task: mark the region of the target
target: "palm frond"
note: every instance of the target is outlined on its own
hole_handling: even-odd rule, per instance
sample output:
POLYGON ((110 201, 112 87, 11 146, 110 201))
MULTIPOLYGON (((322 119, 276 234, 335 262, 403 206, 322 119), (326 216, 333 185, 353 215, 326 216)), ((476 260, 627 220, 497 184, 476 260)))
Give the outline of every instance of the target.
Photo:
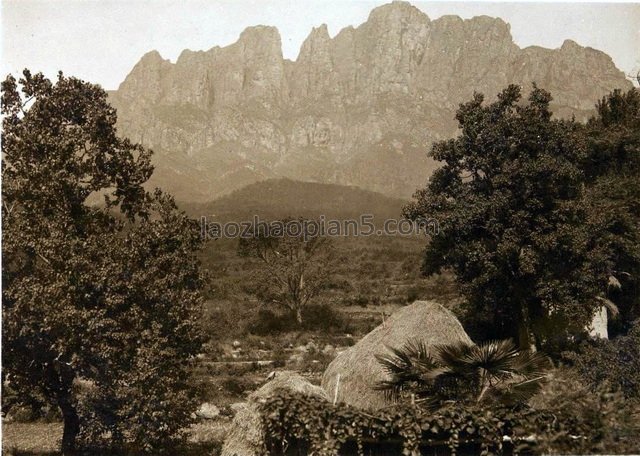
POLYGON ((474 347, 469 351, 465 358, 467 364, 469 369, 480 372, 482 376, 489 378, 503 378, 511 375, 512 367, 511 363, 512 359, 517 353, 517 349, 514 343, 510 340, 502 340, 500 341, 490 341, 474 347))
POLYGON ((490 389, 484 397, 485 401, 489 401, 498 402, 504 405, 513 405, 525 403, 541 390, 542 386, 546 380, 546 376, 540 376, 534 378, 528 379, 520 382, 504 384, 490 389))
POLYGON ((539 390, 545 378, 543 374, 552 364, 544 354, 525 351, 520 352, 511 340, 489 341, 476 346, 460 342, 452 344, 438 345, 430 348, 422 341, 413 340, 398 348, 388 348, 389 353, 376 356, 384 371, 389 375, 389 379, 378 383, 376 389, 383 391, 388 399, 397 401, 411 393, 414 402, 435 407, 447 400, 483 402, 489 400, 510 404, 525 402, 539 390))
POLYGON ((417 375, 420 371, 432 369, 437 366, 436 362, 429 352, 426 345, 421 341, 410 341, 398 348, 390 347, 386 347, 390 353, 382 355, 375 355, 376 358, 386 372, 392 376, 397 375, 407 376, 411 373, 417 375))
POLYGON ((547 356, 539 352, 521 351, 510 359, 511 367, 511 371, 519 375, 529 378, 537 377, 543 375, 551 366, 551 362, 547 356))
POLYGON ((453 373, 463 375, 469 373, 470 369, 466 358, 474 346, 461 342, 451 344, 437 345, 432 348, 435 355, 436 360, 440 365, 445 366, 453 373))
POLYGON ((387 347, 390 353, 375 356, 384 371, 388 374, 390 378, 380 382, 373 388, 383 392, 388 400, 398 401, 405 390, 410 389, 417 391, 428 388, 428 384, 441 373, 441 368, 429 352, 427 346, 423 341, 411 340, 400 348, 387 347))

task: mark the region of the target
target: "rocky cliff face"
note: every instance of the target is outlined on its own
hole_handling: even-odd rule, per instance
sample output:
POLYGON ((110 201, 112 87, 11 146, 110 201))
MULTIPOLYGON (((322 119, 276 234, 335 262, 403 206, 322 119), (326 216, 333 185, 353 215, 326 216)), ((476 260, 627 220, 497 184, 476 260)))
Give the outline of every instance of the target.
POLYGON ((552 92, 557 114, 584 117, 590 113, 595 101, 614 88, 631 87, 608 55, 567 40, 560 49, 518 48, 511 37, 509 25, 500 19, 483 16, 465 20, 449 15, 433 21, 425 14, 407 2, 396 2, 374 9, 366 22, 357 28, 347 27, 331 39, 325 25, 313 29, 303 44, 296 62, 283 59, 279 32, 273 27, 259 26, 246 29, 235 44, 197 52, 185 50, 174 64, 164 59, 155 51, 145 54, 110 99, 118 110, 121 133, 156 150, 154 181, 183 200, 206 201, 253 182, 279 176, 323 182, 355 185, 405 198, 421 185, 435 165, 425 157, 432 141, 455 135, 456 127, 453 118, 456 106, 477 91, 493 96, 511 82, 530 87, 532 81, 552 92))

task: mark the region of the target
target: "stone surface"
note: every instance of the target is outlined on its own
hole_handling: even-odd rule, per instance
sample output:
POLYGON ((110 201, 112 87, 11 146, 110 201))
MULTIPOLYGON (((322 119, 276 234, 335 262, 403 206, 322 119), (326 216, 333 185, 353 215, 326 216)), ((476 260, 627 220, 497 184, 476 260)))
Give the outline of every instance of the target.
POLYGON ((220 409, 213 404, 209 403, 203 403, 196 412, 196 416, 200 418, 207 419, 214 419, 220 416, 220 409))
POLYGON ((247 402, 232 407, 236 413, 221 451, 221 456, 259 456, 263 454, 262 442, 265 436, 261 418, 258 408, 259 404, 275 394, 279 389, 327 399, 324 389, 310 383, 297 373, 289 371, 278 371, 269 375, 269 381, 260 388, 249 395, 247 402))
POLYGON ((428 346, 443 344, 458 343, 472 344, 471 340, 458 320, 450 311, 438 303, 429 301, 417 301, 412 304, 399 309, 381 324, 355 344, 337 355, 324 372, 322 380, 322 386, 331 400, 348 404, 358 408, 374 410, 391 405, 385 398, 383 393, 375 388, 380 382, 388 379, 388 375, 375 356, 389 354, 389 347, 399 348, 409 341, 421 341, 428 346))
POLYGON ((612 89, 632 87, 607 54, 568 40, 557 50, 533 46, 521 49, 513 41, 509 25, 500 19, 481 16, 466 20, 450 15, 432 21, 425 13, 405 2, 394 2, 374 9, 366 22, 356 28, 348 26, 331 39, 325 25, 313 29, 301 47, 298 58, 292 62, 282 57, 280 34, 274 27, 248 27, 233 45, 195 52, 186 49, 174 64, 153 51, 145 55, 109 99, 118 110, 120 133, 155 150, 153 184, 160 184, 180 200, 205 201, 265 178, 278 177, 353 185, 405 198, 411 195, 436 165, 425 157, 431 143, 456 134, 454 115, 457 105, 479 91, 492 98, 509 83, 521 84, 528 91, 533 81, 554 94, 554 111, 562 116, 574 115, 581 120, 590 114, 595 102, 612 89))
POLYGON ((594 314, 592 321, 588 329, 590 337, 597 338, 608 339, 608 320, 607 309, 605 306, 601 306, 594 314))

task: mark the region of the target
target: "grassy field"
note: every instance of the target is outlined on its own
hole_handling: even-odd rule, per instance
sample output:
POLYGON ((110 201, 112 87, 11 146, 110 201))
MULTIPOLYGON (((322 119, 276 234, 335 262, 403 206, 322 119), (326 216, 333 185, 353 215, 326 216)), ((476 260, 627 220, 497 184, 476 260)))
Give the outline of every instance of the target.
MULTIPOLYGON (((352 318, 347 322, 354 335, 366 333, 381 321, 381 312, 388 312, 419 299, 433 299, 454 307, 459 300, 455 285, 448 276, 424 278, 420 273, 422 254, 426 241, 423 236, 380 236, 376 237, 352 237, 332 238, 333 260, 326 266, 331 269, 331 279, 324 293, 316 299, 316 303, 328 305, 352 318)), ((208 243, 202 255, 203 264, 212 276, 212 284, 207 293, 207 303, 205 309, 205 328, 213 340, 245 336, 248 324, 257 314, 260 308, 264 308, 252 293, 255 287, 254 278, 259 265, 257 261, 239 257, 236 252, 237 240, 221 239, 208 243)))
POLYGON ((37 423, 3 423, 2 429, 3 441, 3 455, 53 455, 58 453, 62 435, 62 423, 37 423))
MULTIPOLYGON (((62 423, 49 423, 36 422, 32 423, 3 423, 2 454, 6 456, 55 456, 60 455, 59 448, 62 436, 62 423)), ((231 421, 229 418, 215 420, 207 420, 191 426, 187 442, 179 451, 180 456, 214 456, 218 454, 231 421)))

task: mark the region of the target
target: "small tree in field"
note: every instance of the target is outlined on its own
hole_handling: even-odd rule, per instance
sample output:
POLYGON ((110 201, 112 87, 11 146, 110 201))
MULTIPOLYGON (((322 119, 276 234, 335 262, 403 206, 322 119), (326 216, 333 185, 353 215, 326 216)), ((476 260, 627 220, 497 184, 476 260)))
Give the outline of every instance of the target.
POLYGON ((310 221, 300 219, 277 222, 268 227, 256 227, 252 236, 240 238, 238 251, 241 256, 257 258, 261 265, 261 272, 258 278, 257 297, 265 302, 275 304, 291 313, 299 324, 303 322, 302 311, 322 290, 329 273, 328 263, 330 248, 328 238, 318 235, 317 230, 309 230, 310 221))
POLYGON ((600 305, 597 296, 606 288, 609 267, 607 253, 586 223, 586 212, 579 202, 583 196, 585 179, 582 164, 587 155, 584 127, 574 122, 554 120, 549 109, 550 94, 534 86, 527 103, 522 105, 520 89, 511 85, 499 95, 496 102, 484 105, 482 95, 476 94, 472 101, 460 106, 456 116, 461 128, 460 137, 434 144, 431 155, 444 164, 433 175, 427 187, 415 194, 416 201, 405 209, 405 215, 412 219, 431 217, 439 222, 440 230, 427 247, 422 270, 429 275, 447 267, 453 270, 472 309, 491 315, 496 335, 519 338, 521 348, 528 348, 548 338, 582 330, 590 321, 595 309, 600 305))
POLYGON ((141 186, 151 176, 150 152, 115 135, 116 112, 108 105, 105 92, 99 87, 60 74, 55 84, 39 74, 31 75, 26 69, 19 83, 10 75, 2 84, 3 139, 2 144, 3 378, 22 398, 38 393, 60 408, 64 422, 62 454, 74 454, 80 436, 87 445, 106 444, 144 450, 163 447, 180 437, 181 429, 189 422, 194 403, 187 382, 189 364, 201 346, 197 321, 200 303, 201 275, 195 253, 201 244, 197 224, 178 211, 172 199, 158 190, 150 196, 141 186), (89 205, 88 199, 103 196, 104 205, 89 205))

